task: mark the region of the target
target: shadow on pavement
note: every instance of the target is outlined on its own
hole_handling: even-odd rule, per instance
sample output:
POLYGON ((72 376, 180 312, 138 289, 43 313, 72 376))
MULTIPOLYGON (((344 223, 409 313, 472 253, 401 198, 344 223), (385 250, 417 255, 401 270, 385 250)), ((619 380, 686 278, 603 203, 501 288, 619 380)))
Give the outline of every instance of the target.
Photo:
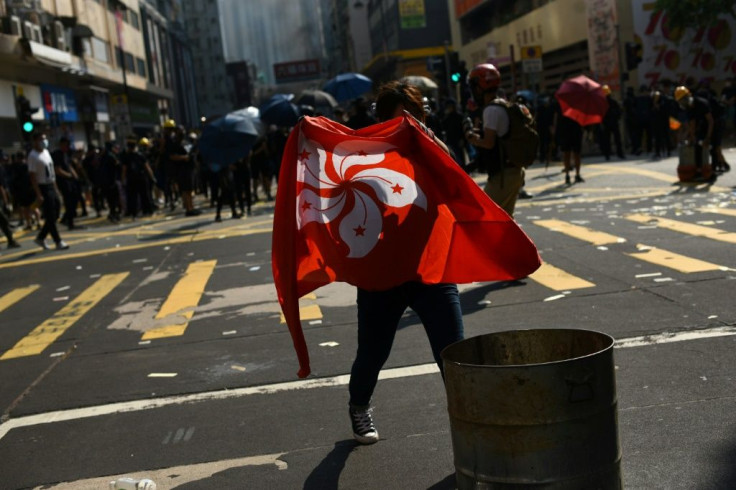
POLYGON ((731 437, 713 450, 709 457, 714 463, 713 470, 706 475, 702 475, 703 484, 698 487, 702 490, 718 488, 719 489, 736 488, 736 465, 733 464, 736 460, 736 431, 732 431, 731 437))
POLYGON ((456 482, 455 475, 456 474, 452 473, 437 483, 427 488, 427 490, 454 490, 456 487, 456 482))
POLYGON ((340 475, 350 454, 359 444, 353 440, 343 440, 335 443, 334 447, 305 480, 303 490, 335 490, 339 488, 339 481, 340 475))

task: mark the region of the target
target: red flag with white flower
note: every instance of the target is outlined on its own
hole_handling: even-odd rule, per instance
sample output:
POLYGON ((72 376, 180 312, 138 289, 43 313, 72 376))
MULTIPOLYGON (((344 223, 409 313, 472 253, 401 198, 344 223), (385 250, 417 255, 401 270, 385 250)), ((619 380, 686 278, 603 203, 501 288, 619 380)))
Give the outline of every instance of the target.
POLYGON ((519 279, 527 276, 539 267, 541 261, 533 243, 508 214, 496 205, 468 175, 422 131, 413 117, 402 117, 358 130, 352 130, 325 118, 304 117, 292 131, 283 154, 276 202, 272 248, 272 267, 278 298, 293 340, 300 366, 298 377, 305 377, 310 373, 309 358, 299 316, 298 298, 332 281, 341 281, 369 290, 385 290, 408 281, 418 281, 429 284, 519 279))

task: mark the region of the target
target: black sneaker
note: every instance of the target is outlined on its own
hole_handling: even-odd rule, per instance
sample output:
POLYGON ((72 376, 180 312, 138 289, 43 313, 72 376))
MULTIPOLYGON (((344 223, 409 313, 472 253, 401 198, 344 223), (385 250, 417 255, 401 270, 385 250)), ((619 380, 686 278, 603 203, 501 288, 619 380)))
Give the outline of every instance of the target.
POLYGON ((575 182, 578 183, 583 183, 585 182, 583 178, 579 175, 576 175, 575 178, 575 182))
POLYGON ((571 185, 571 180, 569 175, 568 173, 565 177, 565 184, 567 185, 571 185))
POLYGON ((349 408, 349 413, 351 421, 354 438, 361 444, 373 444, 379 440, 379 436, 373 422, 372 415, 372 408, 358 409, 349 408))

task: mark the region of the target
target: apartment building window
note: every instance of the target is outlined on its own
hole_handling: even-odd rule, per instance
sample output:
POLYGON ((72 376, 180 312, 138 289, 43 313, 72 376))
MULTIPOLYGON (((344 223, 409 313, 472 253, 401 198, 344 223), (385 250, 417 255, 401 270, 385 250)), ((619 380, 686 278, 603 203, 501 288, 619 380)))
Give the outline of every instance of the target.
POLYGON ((93 36, 91 41, 92 49, 92 54, 95 60, 106 63, 110 63, 110 47, 109 43, 93 36))
POLYGON ((137 30, 140 30, 140 25, 139 16, 136 12, 130 11, 128 17, 130 25, 137 30))
POLYGON ((126 70, 130 72, 135 73, 136 68, 135 59, 133 55, 129 53, 125 52, 125 62, 126 70))
POLYGON ((146 77, 146 61, 141 58, 136 58, 137 66, 137 72, 140 76, 145 77, 146 77))

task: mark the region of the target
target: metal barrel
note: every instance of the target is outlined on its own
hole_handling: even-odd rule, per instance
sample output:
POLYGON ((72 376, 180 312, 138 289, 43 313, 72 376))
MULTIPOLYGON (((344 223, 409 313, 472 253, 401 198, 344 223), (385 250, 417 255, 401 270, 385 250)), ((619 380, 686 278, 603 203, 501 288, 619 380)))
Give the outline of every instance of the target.
POLYGON ((598 332, 573 329, 531 329, 493 333, 469 338, 448 346, 442 353, 457 484, 457 489, 586 489, 623 489, 620 468, 621 454, 617 423, 617 403, 613 354, 614 338, 598 332))

